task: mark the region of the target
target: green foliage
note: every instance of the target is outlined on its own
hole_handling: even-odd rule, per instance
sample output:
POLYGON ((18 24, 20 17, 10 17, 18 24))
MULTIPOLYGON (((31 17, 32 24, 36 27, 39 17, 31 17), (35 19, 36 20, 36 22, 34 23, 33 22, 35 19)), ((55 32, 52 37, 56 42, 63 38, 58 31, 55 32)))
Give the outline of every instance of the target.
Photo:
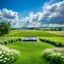
POLYGON ((21 41, 21 38, 18 38, 18 41, 21 41))
POLYGON ((64 48, 63 49, 59 48, 58 49, 54 50, 56 49, 48 49, 44 51, 44 56, 43 56, 45 60, 49 62, 49 64, 64 64, 64 52, 63 54, 64 50, 63 52, 64 48), (60 51, 59 52, 59 50, 60 50, 60 51))
POLYGON ((11 29, 10 24, 4 22, 0 22, 0 35, 8 34, 10 30, 11 29))
POLYGON ((12 39, 1 41, 0 40, 0 44, 4 45, 12 43, 23 40, 20 38, 14 38, 12 39))
POLYGON ((4 42, 2 41, 0 41, 0 44, 3 45, 4 45, 4 42))
POLYGON ((4 44, 8 44, 8 41, 4 41, 3 40, 4 44))
POLYGON ((58 42, 47 39, 39 38, 41 41, 51 44, 58 47, 64 47, 63 43, 62 42, 58 42))
POLYGON ((42 54, 44 50, 48 48, 52 48, 56 46, 50 45, 50 44, 39 41, 40 42, 26 42, 18 41, 12 44, 7 44, 6 46, 10 47, 11 48, 19 50, 20 52, 19 60, 13 64, 49 64, 45 62, 43 57, 43 60, 42 58, 42 54))
POLYGON ((12 64, 18 60, 18 54, 19 52, 13 49, 10 49, 4 46, 0 45, 0 64, 12 64))

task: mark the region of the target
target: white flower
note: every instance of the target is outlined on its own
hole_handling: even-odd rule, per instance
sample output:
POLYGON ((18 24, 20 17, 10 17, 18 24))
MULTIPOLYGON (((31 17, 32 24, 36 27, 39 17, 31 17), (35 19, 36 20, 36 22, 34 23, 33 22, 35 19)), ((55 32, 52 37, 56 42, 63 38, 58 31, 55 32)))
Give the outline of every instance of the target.
POLYGON ((53 52, 53 56, 58 54, 54 53, 53 52))
POLYGON ((5 54, 7 52, 4 51, 3 53, 5 54))
POLYGON ((46 53, 53 52, 53 50, 51 49, 47 49, 43 52, 46 53))
POLYGON ((7 58, 3 58, 6 60, 7 60, 7 58))
POLYGON ((9 62, 10 59, 11 58, 7 59, 9 62))
POLYGON ((1 62, 4 60, 0 59, 0 63, 1 62))
POLYGON ((13 55, 12 58, 14 58, 13 55))
POLYGON ((13 59, 15 59, 15 54, 17 54, 18 56, 19 52, 19 51, 12 49, 10 49, 2 45, 0 45, 0 62, 2 62, 2 64, 5 64, 3 63, 8 64, 10 63, 8 62, 7 61, 7 60, 12 62, 11 59, 15 62, 13 59))
POLYGON ((1 56, 0 56, 1 59, 3 57, 1 56))
POLYGON ((61 58, 64 58, 64 56, 61 56, 61 58))
POLYGON ((64 62, 64 59, 63 60, 64 62))
POLYGON ((10 49, 11 54, 12 53, 19 54, 20 52, 16 50, 12 49, 10 49))
POLYGON ((5 55, 2 54, 1 56, 3 57, 5 55))
POLYGON ((0 54, 2 54, 2 51, 0 51, 0 54))
POLYGON ((2 61, 5 63, 7 61, 2 61))
POLYGON ((6 55, 11 55, 8 53, 6 53, 6 55))
POLYGON ((58 56, 63 55, 61 53, 57 53, 58 56))

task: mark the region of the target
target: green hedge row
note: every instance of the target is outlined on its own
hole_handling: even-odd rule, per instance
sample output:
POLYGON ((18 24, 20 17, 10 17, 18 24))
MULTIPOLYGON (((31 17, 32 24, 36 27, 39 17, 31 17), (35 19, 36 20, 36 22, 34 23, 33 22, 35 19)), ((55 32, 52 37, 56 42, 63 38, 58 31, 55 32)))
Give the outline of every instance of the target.
POLYGON ((39 38, 40 40, 41 41, 51 44, 58 47, 64 47, 64 44, 62 42, 58 42, 52 41, 48 39, 39 38))
POLYGON ((15 39, 11 39, 3 41, 0 41, 0 44, 5 45, 5 44, 9 44, 15 42, 23 40, 21 38, 17 38, 15 39))

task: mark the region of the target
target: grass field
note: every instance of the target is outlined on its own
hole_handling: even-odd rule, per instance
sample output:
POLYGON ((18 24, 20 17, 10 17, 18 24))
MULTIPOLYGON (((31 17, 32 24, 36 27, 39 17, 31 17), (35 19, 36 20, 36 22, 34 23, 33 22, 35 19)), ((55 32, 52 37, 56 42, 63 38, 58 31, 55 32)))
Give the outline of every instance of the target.
POLYGON ((35 30, 13 30, 8 34, 3 36, 10 37, 21 37, 28 36, 32 36, 45 37, 49 37, 47 36, 51 37, 55 37, 60 36, 55 34, 54 34, 46 32, 47 31, 35 30))
POLYGON ((58 42, 63 42, 64 44, 64 37, 51 37, 53 38, 49 37, 42 37, 46 39, 47 39, 58 42))
POLYGON ((29 43, 25 42, 16 42, 12 44, 9 44, 7 45, 8 47, 16 49, 20 51, 19 60, 15 63, 13 64, 49 64, 45 62, 44 59, 43 57, 42 59, 43 53, 43 51, 48 48, 53 48, 55 46, 42 42, 27 42, 29 43))
POLYGON ((64 36, 64 31, 46 31, 49 33, 58 34, 56 35, 64 36))
MULTIPOLYGON (((20 51, 19 60, 15 63, 13 64, 50 64, 46 62, 42 56, 43 56, 43 51, 48 48, 52 48, 56 47, 52 45, 44 42, 38 41, 40 42, 25 42, 19 41, 21 42, 16 42, 9 44, 6 45, 7 47, 19 50, 20 51)), ((57 34, 50 33, 45 31, 40 31, 42 30, 38 31, 40 30, 12 30, 10 33, 1 37, 0 36, 0 41, 7 40, 13 38, 11 39, 15 38, 19 38, 17 37, 23 38, 25 36, 36 36, 49 39, 55 41, 59 41, 64 42, 64 37, 61 37, 57 34)))

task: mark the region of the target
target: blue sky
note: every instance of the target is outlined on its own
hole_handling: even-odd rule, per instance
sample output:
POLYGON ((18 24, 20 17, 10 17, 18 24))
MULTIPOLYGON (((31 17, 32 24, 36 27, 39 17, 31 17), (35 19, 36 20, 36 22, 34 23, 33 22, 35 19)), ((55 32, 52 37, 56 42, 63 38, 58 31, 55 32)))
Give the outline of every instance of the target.
MULTIPOLYGON (((13 28, 14 27, 18 27, 19 24, 22 23, 20 27, 24 26, 22 27, 26 26, 25 27, 29 25, 29 27, 32 26, 36 25, 35 26, 36 28, 37 25, 42 26, 44 23, 44 25, 47 24, 47 25, 45 26, 49 26, 48 24, 50 24, 50 25, 53 24, 56 26, 56 25, 60 26, 57 24, 64 24, 64 19, 63 18, 64 16, 62 15, 60 10, 59 9, 56 11, 55 10, 57 9, 55 7, 56 5, 58 9, 60 7, 62 11, 63 9, 62 8, 64 7, 64 3, 63 4, 63 0, 0 0, 0 19, 4 21, 4 20, 9 22, 9 20, 13 28), (57 19, 59 18, 62 19, 62 22, 59 22, 61 21, 57 19), (52 12, 50 10, 52 9, 54 11, 53 15, 52 12), (53 17, 53 16, 54 12, 55 14, 55 17, 53 17), (55 3, 58 3, 58 5, 57 4, 55 5, 55 3), (58 7, 59 4, 60 6, 59 7, 58 7), (59 13, 57 12, 58 10, 59 12, 59 13), (49 12, 50 12, 51 12, 50 15, 49 12), (57 15, 56 16, 57 13, 59 14, 57 15), (60 17, 61 14, 62 17, 60 17), (17 21, 19 22, 14 22, 17 21), (61 5, 62 5, 63 5, 62 7, 61 5), (47 13, 45 13, 46 11, 47 13), (36 21, 38 22, 35 22, 36 21)), ((59 25, 62 26, 64 25, 59 25)))
POLYGON ((24 12, 24 14, 28 14, 29 12, 34 11, 34 13, 38 12, 41 8, 42 5, 43 7, 43 5, 45 1, 46 0, 0 0, 0 9, 1 9, 5 8, 10 9, 14 11, 16 11, 23 14, 24 12))
MULTIPOLYGON (((17 12, 21 13, 21 17, 23 14, 23 16, 28 15, 29 12, 33 11, 35 13, 41 10, 41 9, 45 2, 49 2, 51 0, 0 0, 0 9, 1 9, 5 8, 10 9, 17 12)), ((53 1, 52 3, 60 1, 63 1, 61 0, 55 0, 57 1, 53 1)))

